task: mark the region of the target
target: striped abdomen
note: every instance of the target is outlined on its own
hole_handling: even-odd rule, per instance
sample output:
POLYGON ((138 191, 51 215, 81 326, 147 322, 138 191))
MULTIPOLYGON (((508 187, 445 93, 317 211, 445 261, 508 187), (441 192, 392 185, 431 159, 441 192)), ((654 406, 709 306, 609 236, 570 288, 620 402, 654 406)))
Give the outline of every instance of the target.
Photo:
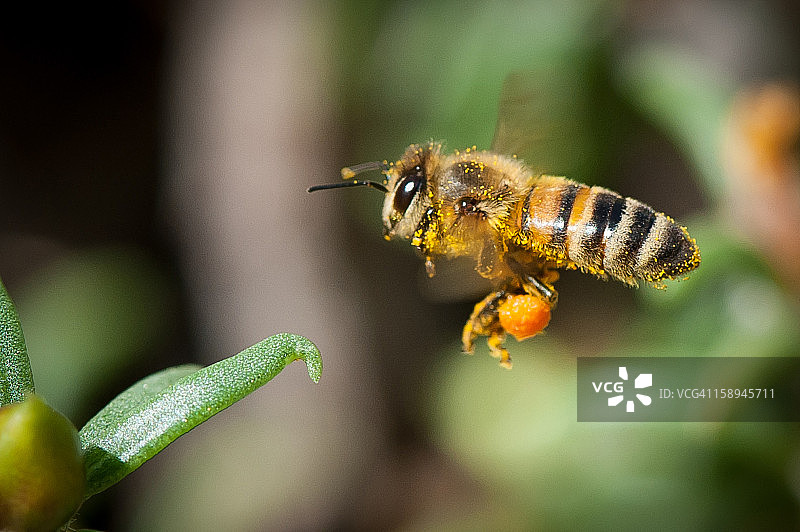
POLYGON ((520 243, 552 260, 570 262, 585 271, 602 276, 606 275, 633 285, 638 279, 656 283, 663 279, 670 279, 693 270, 700 264, 699 250, 684 228, 678 225, 669 217, 638 201, 600 187, 591 187, 562 178, 542 177, 522 201, 517 216, 520 243))

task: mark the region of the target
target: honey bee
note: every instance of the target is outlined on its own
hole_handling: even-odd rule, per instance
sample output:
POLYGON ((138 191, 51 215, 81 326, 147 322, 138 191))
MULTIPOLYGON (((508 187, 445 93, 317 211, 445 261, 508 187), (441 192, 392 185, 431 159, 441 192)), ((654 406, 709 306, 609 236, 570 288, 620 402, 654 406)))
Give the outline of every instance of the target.
POLYGON ((494 290, 476 305, 462 332, 463 351, 473 353, 475 339, 486 335, 490 351, 504 367, 511 368, 511 360, 504 342, 510 319, 521 321, 526 311, 501 321, 501 309, 522 296, 534 296, 546 317, 537 327, 545 327, 558 296, 553 285, 559 278, 559 269, 577 269, 604 279, 614 279, 635 287, 640 280, 663 288, 663 281, 678 278, 698 267, 701 253, 686 229, 666 215, 641 202, 598 186, 589 186, 561 177, 538 174, 516 157, 473 147, 447 154, 440 143, 411 144, 396 162, 369 162, 342 169, 343 182, 313 186, 309 190, 368 186, 386 194, 382 212, 385 239, 406 239, 423 255, 428 275, 433 277, 437 258, 473 257, 479 274, 492 282, 494 290), (379 169, 385 178, 380 182, 355 179, 358 174, 379 169))

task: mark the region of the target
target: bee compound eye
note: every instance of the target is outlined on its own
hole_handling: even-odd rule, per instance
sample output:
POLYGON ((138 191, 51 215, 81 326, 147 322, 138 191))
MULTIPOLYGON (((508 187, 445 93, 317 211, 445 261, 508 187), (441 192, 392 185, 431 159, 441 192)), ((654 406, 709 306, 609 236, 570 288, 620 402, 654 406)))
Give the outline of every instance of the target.
POLYGON ((399 213, 405 213, 414 198, 420 190, 425 180, 424 174, 419 166, 414 168, 414 173, 408 175, 402 178, 396 189, 393 204, 394 210, 399 213))

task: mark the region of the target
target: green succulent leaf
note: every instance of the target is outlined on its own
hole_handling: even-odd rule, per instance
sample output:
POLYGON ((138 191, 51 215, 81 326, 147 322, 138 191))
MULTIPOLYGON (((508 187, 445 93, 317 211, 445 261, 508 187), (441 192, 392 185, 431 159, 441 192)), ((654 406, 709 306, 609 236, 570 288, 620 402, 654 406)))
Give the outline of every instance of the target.
POLYGON ((34 392, 33 377, 21 326, 16 309, 3 284, 0 279, 0 406, 25 400, 25 392, 34 392))
POLYGON ((309 375, 314 382, 318 382, 322 369, 322 362, 318 350, 308 339, 297 335, 282 333, 270 337, 233 356, 204 368, 194 365, 185 365, 167 369, 141 380, 115 398, 80 430, 81 443, 84 450, 88 484, 86 494, 87 498, 106 489, 120 480, 158 453, 178 437, 255 390, 270 380, 292 361, 300 359, 306 363, 309 375))

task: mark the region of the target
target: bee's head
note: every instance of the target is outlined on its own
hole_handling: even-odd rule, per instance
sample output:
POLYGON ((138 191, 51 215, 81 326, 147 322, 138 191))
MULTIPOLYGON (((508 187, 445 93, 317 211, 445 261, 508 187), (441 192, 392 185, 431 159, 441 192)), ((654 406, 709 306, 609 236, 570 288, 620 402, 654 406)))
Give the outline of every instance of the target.
POLYGON ((432 143, 424 145, 410 145, 400 159, 385 170, 388 191, 384 204, 382 213, 385 237, 391 238, 396 236, 407 239, 412 237, 426 211, 431 205, 429 179, 435 172, 440 160, 441 145, 432 143))
POLYGON ((342 176, 346 181, 338 183, 312 186, 307 190, 311 192, 326 189, 364 186, 380 190, 386 194, 383 210, 384 233, 387 239, 392 237, 411 238, 431 203, 428 185, 428 177, 434 173, 439 163, 441 146, 432 142, 425 145, 410 145, 396 163, 378 162, 367 162, 342 169, 342 176), (383 182, 361 180, 355 179, 356 175, 371 170, 381 170, 385 176, 383 182))

